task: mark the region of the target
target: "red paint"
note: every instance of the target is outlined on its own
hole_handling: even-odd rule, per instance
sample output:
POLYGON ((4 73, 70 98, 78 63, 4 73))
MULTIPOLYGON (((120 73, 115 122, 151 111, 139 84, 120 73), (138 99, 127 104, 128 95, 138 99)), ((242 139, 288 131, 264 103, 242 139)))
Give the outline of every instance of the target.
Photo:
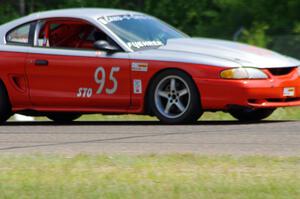
POLYGON ((30 96, 32 105, 35 107, 41 106, 46 107, 61 107, 102 108, 114 108, 127 109, 130 105, 130 69, 128 60, 120 60, 105 58, 100 58, 68 56, 44 55, 32 54, 28 56, 26 67, 28 81, 30 88, 30 96), (104 92, 100 95, 96 95, 99 85, 95 82, 94 77, 95 72, 98 67, 103 67, 106 72, 106 79, 104 89, 113 87, 113 82, 109 81, 109 75, 112 67, 120 67, 120 72, 115 73, 115 77, 118 81, 118 88, 115 94, 111 95, 104 92), (92 88, 94 95, 90 98, 81 98, 77 97, 78 89, 83 87, 86 88, 92 88), (35 60, 48 60, 49 64, 48 66, 39 66, 35 65, 35 60))
POLYGON ((224 80, 219 78, 219 73, 225 68, 190 64, 141 60, 116 59, 93 57, 65 56, 4 52, 0 52, 1 58, 0 66, 1 74, 1 78, 7 88, 13 111, 29 110, 46 111, 67 111, 93 113, 137 113, 142 114, 144 110, 144 100, 151 78, 160 71, 170 68, 176 68, 184 71, 190 75, 193 79, 198 88, 201 95, 201 102, 204 110, 226 110, 229 105, 236 105, 254 107, 258 108, 263 107, 275 107, 296 106, 300 106, 300 79, 296 70, 287 75, 281 76, 274 76, 269 73, 270 79, 264 80, 224 80), (97 95, 96 92, 99 86, 94 80, 94 73, 98 66, 102 66, 106 72, 106 84, 104 88, 113 88, 113 82, 109 81, 109 75, 111 68, 116 66, 120 67, 120 72, 114 74, 118 82, 118 88, 115 94, 111 95, 104 93, 97 95), (148 72, 131 72, 131 64, 134 62, 149 63, 148 72), (91 98, 78 98, 76 95, 80 87, 93 88, 93 94, 91 98), (142 79, 143 90, 142 94, 133 94, 133 79, 142 79), (296 87, 296 96, 292 98, 283 97, 283 87, 296 87), (48 60, 48 66, 39 66, 35 65, 35 60, 48 60), (18 86, 13 78, 17 78, 18 86))

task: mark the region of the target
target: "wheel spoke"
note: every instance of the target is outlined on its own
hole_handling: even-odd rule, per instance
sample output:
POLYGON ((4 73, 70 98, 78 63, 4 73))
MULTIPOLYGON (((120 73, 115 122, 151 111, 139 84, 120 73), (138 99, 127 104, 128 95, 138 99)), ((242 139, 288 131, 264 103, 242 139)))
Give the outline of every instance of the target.
POLYGON ((168 102, 165 108, 164 112, 167 114, 169 114, 171 108, 173 104, 170 102, 168 102))
POLYGON ((172 78, 170 83, 170 87, 171 91, 176 91, 176 79, 172 78))
POLYGON ((191 97, 191 91, 188 84, 185 80, 185 79, 180 77, 176 75, 171 75, 164 78, 160 81, 156 87, 155 94, 155 105, 159 112, 163 117, 169 118, 171 119, 178 118, 186 113, 190 103, 191 97))
POLYGON ((159 91, 158 94, 160 97, 167 98, 168 100, 169 97, 169 95, 168 97, 169 93, 165 91, 159 91))
POLYGON ((175 103, 175 104, 180 111, 183 112, 185 109, 184 105, 182 104, 180 100, 179 101, 175 103))
POLYGON ((186 89, 181 90, 179 92, 179 96, 181 97, 188 94, 188 90, 186 89))

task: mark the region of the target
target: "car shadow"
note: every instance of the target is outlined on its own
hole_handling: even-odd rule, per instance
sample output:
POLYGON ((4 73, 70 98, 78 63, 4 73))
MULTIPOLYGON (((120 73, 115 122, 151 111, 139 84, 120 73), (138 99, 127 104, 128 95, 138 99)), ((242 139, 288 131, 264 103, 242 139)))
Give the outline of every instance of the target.
MULTIPOLYGON (((1 126, 173 126, 169 124, 165 124, 158 121, 76 121, 68 123, 60 123, 49 121, 43 121, 23 122, 10 121, 6 123, 1 126)), ((297 122, 293 120, 270 120, 255 122, 249 122, 231 121, 227 121, 221 120, 223 121, 199 121, 195 123, 189 124, 179 124, 178 126, 192 125, 195 126, 200 125, 198 126, 213 125, 244 125, 263 124, 276 123, 293 122, 297 122)))

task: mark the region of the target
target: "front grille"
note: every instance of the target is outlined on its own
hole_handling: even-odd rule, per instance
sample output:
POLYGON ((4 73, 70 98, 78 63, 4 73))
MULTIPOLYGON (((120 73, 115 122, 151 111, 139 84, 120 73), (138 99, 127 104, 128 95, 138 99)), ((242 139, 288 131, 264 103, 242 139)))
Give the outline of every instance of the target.
POLYGON ((295 68, 296 67, 289 67, 285 68, 274 68, 268 69, 271 74, 275 76, 279 76, 286 75, 292 72, 295 68))

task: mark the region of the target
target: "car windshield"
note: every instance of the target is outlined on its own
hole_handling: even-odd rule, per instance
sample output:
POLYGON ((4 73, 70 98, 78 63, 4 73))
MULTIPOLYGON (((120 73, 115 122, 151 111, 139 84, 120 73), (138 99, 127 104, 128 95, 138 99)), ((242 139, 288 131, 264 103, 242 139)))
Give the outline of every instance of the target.
POLYGON ((178 38, 184 38, 188 36, 180 32, 174 28, 168 25, 153 17, 148 16, 144 15, 118 15, 116 16, 111 16, 103 17, 99 18, 100 23, 104 24, 107 27, 119 37, 126 43, 128 47, 135 51, 143 49, 153 48, 157 48, 166 44, 169 39, 178 38))

